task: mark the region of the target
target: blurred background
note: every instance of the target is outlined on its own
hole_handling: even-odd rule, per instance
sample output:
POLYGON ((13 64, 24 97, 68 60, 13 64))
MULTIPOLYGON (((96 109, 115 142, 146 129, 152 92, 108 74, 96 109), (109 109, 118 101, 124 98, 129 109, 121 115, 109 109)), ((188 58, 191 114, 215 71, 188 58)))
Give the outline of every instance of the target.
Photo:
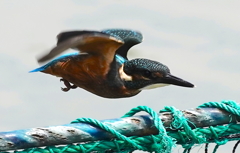
MULTIPOLYGON (((240 84, 240 51, 240 16, 239 1, 221 1, 217 0, 207 1, 191 1, 187 0, 177 1, 142 1, 138 0, 106 1, 90 0, 86 1, 68 0, 70 1, 56 0, 49 1, 45 0, 38 1, 24 0, 20 1, 6 0, 0 0, 0 17, 1 21, 0 28, 0 62, 0 100, 0 131, 8 131, 27 128, 66 124, 79 117, 88 117, 98 119, 116 118, 121 116, 132 108, 141 105, 146 105, 157 111, 167 106, 174 106, 179 109, 193 108, 210 101, 233 100, 239 102, 240 84), (107 99, 96 96, 80 88, 66 93, 61 91, 60 87, 64 87, 58 78, 41 73, 29 73, 27 72, 39 66, 35 58, 52 48, 56 42, 56 35, 60 32, 70 30, 102 30, 109 28, 123 28, 141 31, 144 36, 144 42, 130 49, 129 59, 142 57, 158 61, 168 66, 172 74, 195 84, 197 88, 186 88, 171 86, 144 91, 135 97, 119 99, 107 99)), ((229 147, 233 147, 234 143, 230 143, 219 148, 218 153, 229 152, 229 147)), ((192 152, 204 152, 203 146, 196 146, 192 152)), ((174 149, 174 153, 183 151, 180 146, 174 149)))

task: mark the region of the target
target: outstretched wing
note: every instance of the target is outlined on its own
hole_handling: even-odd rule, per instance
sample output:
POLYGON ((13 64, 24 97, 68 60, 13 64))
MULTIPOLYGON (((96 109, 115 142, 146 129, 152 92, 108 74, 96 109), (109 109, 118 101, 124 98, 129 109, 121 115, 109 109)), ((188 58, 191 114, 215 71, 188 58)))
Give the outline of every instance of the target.
POLYGON ((116 53, 125 58, 126 60, 127 58, 127 53, 129 49, 133 46, 142 42, 143 38, 142 34, 140 32, 131 30, 117 29, 106 29, 108 30, 103 30, 102 33, 105 33, 110 35, 118 39, 122 39, 124 42, 124 44, 120 47, 117 49, 116 53))
POLYGON ((95 31, 71 31, 73 32, 68 32, 60 33, 58 36, 58 41, 57 46, 53 48, 50 52, 38 59, 38 62, 44 62, 58 55, 66 50, 70 48, 77 48, 79 51, 84 52, 95 55, 101 57, 107 61, 112 60, 115 55, 117 49, 124 43, 121 38, 114 37, 108 34, 103 33, 95 31))
POLYGON ((101 35, 101 32, 95 31, 88 31, 84 30, 86 31, 71 31, 63 32, 57 35, 57 45, 58 45, 63 42, 71 38, 82 35, 87 34, 94 34, 92 33, 98 34, 100 33, 101 35))

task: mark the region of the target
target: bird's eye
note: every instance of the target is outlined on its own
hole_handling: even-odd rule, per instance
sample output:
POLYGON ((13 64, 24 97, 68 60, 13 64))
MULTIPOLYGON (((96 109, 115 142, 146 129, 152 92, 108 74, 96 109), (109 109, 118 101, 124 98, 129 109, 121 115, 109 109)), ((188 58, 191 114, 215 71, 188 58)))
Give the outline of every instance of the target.
POLYGON ((151 73, 149 70, 145 70, 143 74, 144 77, 148 77, 152 74, 151 73))

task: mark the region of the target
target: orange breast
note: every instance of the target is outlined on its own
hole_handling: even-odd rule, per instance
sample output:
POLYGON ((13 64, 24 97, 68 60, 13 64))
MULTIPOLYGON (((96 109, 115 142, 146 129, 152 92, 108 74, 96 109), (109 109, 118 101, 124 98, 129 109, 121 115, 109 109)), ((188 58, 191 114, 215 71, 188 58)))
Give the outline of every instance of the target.
POLYGON ((88 55, 84 55, 73 57, 69 57, 59 61, 42 72, 49 74, 59 77, 61 77, 78 86, 87 90, 91 92, 95 92, 93 91, 97 86, 101 86, 106 79, 106 76, 109 70, 109 66, 108 63, 103 61, 103 59, 99 59, 99 57, 92 55, 90 55, 86 54, 88 55))
POLYGON ((107 75, 109 71, 110 67, 110 65, 105 61, 96 56, 87 54, 88 55, 83 55, 75 57, 69 57, 63 60, 59 61, 44 71, 42 72, 49 74, 59 77, 61 77, 74 84, 81 88, 93 93, 102 97, 111 98, 129 97, 135 95, 141 91, 128 91, 120 80, 116 77, 110 78, 110 80, 107 80, 107 75))

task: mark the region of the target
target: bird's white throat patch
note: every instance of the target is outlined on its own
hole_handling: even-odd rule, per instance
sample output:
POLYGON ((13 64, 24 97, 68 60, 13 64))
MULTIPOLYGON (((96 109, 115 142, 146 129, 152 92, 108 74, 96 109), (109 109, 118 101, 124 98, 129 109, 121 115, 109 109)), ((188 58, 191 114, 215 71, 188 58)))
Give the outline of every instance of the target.
POLYGON ((158 84, 154 84, 146 86, 142 88, 141 89, 141 90, 152 89, 160 87, 162 87, 170 85, 171 84, 167 84, 159 83, 158 84))
POLYGON ((124 72, 123 67, 125 65, 122 65, 119 69, 119 74, 121 79, 127 81, 132 81, 132 76, 128 75, 124 72))

